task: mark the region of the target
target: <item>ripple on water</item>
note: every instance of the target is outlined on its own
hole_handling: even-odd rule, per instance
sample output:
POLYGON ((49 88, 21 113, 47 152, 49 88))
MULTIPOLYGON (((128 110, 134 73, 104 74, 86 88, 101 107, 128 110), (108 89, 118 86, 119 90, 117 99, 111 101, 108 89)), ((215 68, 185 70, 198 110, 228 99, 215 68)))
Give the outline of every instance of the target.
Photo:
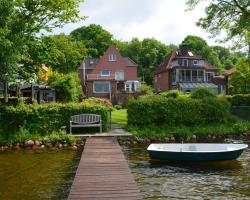
POLYGON ((155 162, 150 160, 146 150, 146 146, 140 145, 142 146, 130 147, 124 145, 123 149, 132 171, 140 188, 144 195, 145 199, 155 199, 159 200, 164 199, 219 199, 225 200, 232 199, 243 200, 250 199, 250 148, 246 149, 238 160, 218 162, 194 163, 155 162))

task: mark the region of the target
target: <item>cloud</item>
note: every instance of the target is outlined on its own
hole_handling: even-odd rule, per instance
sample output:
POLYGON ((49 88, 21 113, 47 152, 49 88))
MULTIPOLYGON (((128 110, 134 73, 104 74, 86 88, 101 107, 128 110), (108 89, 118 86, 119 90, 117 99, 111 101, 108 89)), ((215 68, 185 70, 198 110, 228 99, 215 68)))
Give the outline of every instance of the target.
POLYGON ((70 24, 61 29, 55 29, 54 33, 63 32, 67 34, 73 30, 81 26, 85 26, 93 23, 101 25, 105 29, 112 33, 116 39, 127 41, 134 37, 137 37, 141 39, 148 37, 153 37, 167 44, 173 43, 178 44, 188 35, 197 35, 207 40, 209 44, 215 44, 214 40, 209 39, 206 33, 195 25, 195 23, 204 13, 204 4, 199 5, 193 12, 185 12, 186 6, 184 0, 107 0, 88 0, 80 5, 81 16, 89 16, 86 20, 74 24, 70 24))

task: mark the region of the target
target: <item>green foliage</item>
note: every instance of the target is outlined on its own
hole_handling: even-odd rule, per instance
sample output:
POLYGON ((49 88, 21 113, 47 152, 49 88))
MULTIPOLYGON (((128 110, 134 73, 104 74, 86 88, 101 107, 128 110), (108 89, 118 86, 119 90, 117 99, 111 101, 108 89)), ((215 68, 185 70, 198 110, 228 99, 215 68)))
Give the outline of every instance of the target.
POLYGON ((229 101, 230 101, 233 106, 250 106, 250 94, 237 94, 239 95, 235 95, 227 97, 229 101))
POLYGON ((236 121, 228 123, 218 123, 206 124, 191 126, 185 126, 181 125, 173 126, 167 124, 158 126, 152 125, 154 126, 148 126, 148 125, 143 127, 135 126, 129 126, 127 127, 128 131, 132 133, 134 135, 141 138, 150 138, 150 137, 154 138, 173 137, 171 136, 178 137, 191 137, 192 135, 201 136, 213 135, 215 136, 222 135, 235 134, 234 135, 243 133, 244 132, 250 130, 250 121, 237 120, 236 121))
POLYGON ((89 57, 96 58, 102 56, 110 44, 111 44, 112 34, 105 30, 99 25, 93 24, 91 24, 91 25, 78 28, 70 33, 70 34, 74 39, 74 40, 83 42, 87 49, 87 53, 89 57))
POLYGON ((112 108, 113 106, 111 102, 107 99, 94 97, 92 97, 82 100, 82 103, 88 105, 101 105, 105 106, 109 108, 112 108))
MULTIPOLYGON (((55 27, 59 27, 66 23, 75 22, 80 19, 78 9, 79 4, 83 0, 67 0, 69 1, 61 0, 56 1, 52 0, 23 0, 19 1, 9 0, 1 0, 0 13, 0 39, 1 45, 0 49, 1 53, 0 58, 0 80, 2 81, 7 79, 7 81, 14 79, 19 70, 26 70, 20 67, 20 61, 30 59, 28 54, 27 47, 28 43, 35 38, 36 38, 36 34, 43 30, 49 31, 55 27)), ((31 66, 24 66, 28 68, 31 66)))
POLYGON ((121 110, 122 108, 122 106, 120 105, 116 105, 113 107, 117 110, 121 110))
POLYGON ((135 125, 141 127, 151 124, 152 125, 157 125, 168 124, 172 126, 177 125, 182 125, 191 126, 199 124, 205 124, 217 122, 224 122, 229 120, 230 116, 229 112, 230 104, 225 99, 221 98, 216 98, 194 99, 185 97, 173 98, 166 98, 159 96, 152 96, 147 98, 147 97, 136 100, 130 100, 127 105, 128 111, 128 125, 135 125))
POLYGON ((50 85, 56 89, 57 93, 57 100, 60 100, 64 102, 69 102, 74 101, 72 102, 77 102, 83 97, 83 93, 78 74, 73 72, 61 76, 61 75, 54 77, 50 80, 48 81, 50 85))
POLYGON ((43 142, 46 144, 50 143, 54 145, 57 143, 65 144, 64 143, 71 145, 75 145, 76 144, 76 140, 74 136, 70 134, 68 134, 64 131, 53 131, 52 133, 48 135, 43 138, 43 142))
POLYGON ((170 97, 175 98, 179 97, 182 93, 178 90, 170 90, 168 91, 167 91, 159 93, 159 95, 164 97, 169 98, 170 97))
POLYGON ((58 35, 43 36, 39 42, 34 46, 30 47, 30 53, 32 57, 33 64, 39 65, 44 64, 52 67, 53 71, 57 71, 62 73, 75 72, 79 66, 81 61, 87 56, 87 50, 85 46, 82 41, 73 41, 73 37, 63 34, 58 35))
MULTIPOLYGON (((199 26, 210 33, 211 33, 212 37, 226 32, 226 36, 225 40, 234 39, 238 40, 235 42, 235 46, 242 47, 240 44, 246 45, 250 48, 250 32, 249 28, 250 14, 249 10, 250 2, 249 0, 230 0, 224 1, 214 0, 210 0, 205 10, 205 17, 200 18, 197 24, 199 26)), ((190 9, 194 9, 197 5, 203 1, 201 0, 187 0, 187 4, 190 9)), ((248 49, 248 55, 250 50, 248 49)))
POLYGON ((152 95, 153 94, 153 90, 151 85, 143 84, 142 83, 139 89, 139 92, 146 95, 152 95))
POLYGON ((202 87, 198 87, 200 88, 197 88, 191 92, 191 98, 195 99, 199 99, 212 98, 216 96, 214 92, 209 88, 202 87))
POLYGON ((58 131, 62 126, 69 126, 69 121, 71 116, 79 114, 88 113, 98 114, 102 116, 103 130, 106 130, 107 126, 107 107, 99 105, 85 105, 81 103, 67 103, 63 104, 57 103, 52 103, 50 104, 33 105, 15 106, 0 106, 0 125, 1 129, 0 132, 3 134, 12 134, 20 132, 20 128, 26 129, 28 133, 33 134, 46 135, 54 131, 58 131))
POLYGON ((235 63, 236 71, 230 79, 229 77, 229 81, 230 93, 233 94, 249 94, 250 92, 250 63, 248 58, 239 58, 236 64, 235 63))
POLYGON ((209 46, 205 40, 197 36, 189 35, 182 41, 182 42, 180 45, 180 49, 185 48, 196 53, 199 56, 206 60, 211 64, 218 68, 222 68, 222 65, 218 56, 216 52, 209 46))
POLYGON ((152 76, 154 69, 156 69, 160 64, 162 62, 166 55, 170 53, 172 49, 168 46, 153 38, 146 38, 141 41, 137 38, 133 38, 131 41, 124 43, 116 41, 115 42, 115 43, 120 50, 122 55, 125 56, 129 57, 138 64, 138 75, 141 79, 141 80, 146 82, 147 85, 152 85, 153 83, 153 76, 152 76))

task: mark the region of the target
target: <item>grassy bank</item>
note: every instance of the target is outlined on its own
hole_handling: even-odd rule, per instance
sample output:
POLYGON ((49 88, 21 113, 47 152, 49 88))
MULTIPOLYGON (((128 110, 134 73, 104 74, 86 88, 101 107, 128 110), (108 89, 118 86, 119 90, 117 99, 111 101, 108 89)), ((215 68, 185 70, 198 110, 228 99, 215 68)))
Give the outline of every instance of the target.
POLYGON ((111 118, 112 124, 116 124, 122 127, 125 127, 127 124, 127 110, 125 109, 119 109, 121 110, 116 110, 112 111, 112 115, 111 118))
POLYGON ((16 134, 1 134, 0 137, 0 146, 10 146, 23 147, 27 147, 37 145, 35 146, 40 146, 44 145, 45 146, 52 147, 64 145, 68 145, 72 146, 76 145, 76 140, 74 136, 70 134, 68 134, 64 131, 52 132, 51 134, 44 136, 37 134, 31 134, 25 130, 20 130, 22 131, 16 134))
POLYGON ((154 137, 162 138, 163 137, 172 137, 170 136, 179 137, 190 137, 194 135, 199 136, 205 136, 209 135, 213 136, 224 135, 238 135, 246 132, 250 130, 250 121, 247 121, 238 119, 233 124, 232 122, 228 123, 213 123, 204 125, 186 126, 171 126, 167 125, 155 126, 145 125, 144 127, 130 126, 127 127, 128 131, 132 133, 136 136, 141 138, 154 137))

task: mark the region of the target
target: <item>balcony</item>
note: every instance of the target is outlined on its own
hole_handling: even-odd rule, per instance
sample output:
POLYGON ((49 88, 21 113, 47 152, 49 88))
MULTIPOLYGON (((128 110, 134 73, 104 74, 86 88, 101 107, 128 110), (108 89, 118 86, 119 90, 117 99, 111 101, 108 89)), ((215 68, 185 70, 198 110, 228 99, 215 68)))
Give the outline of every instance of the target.
POLYGON ((87 80, 110 80, 123 81, 124 79, 124 74, 123 76, 119 74, 111 74, 108 76, 102 76, 99 74, 88 74, 87 76, 87 80))

